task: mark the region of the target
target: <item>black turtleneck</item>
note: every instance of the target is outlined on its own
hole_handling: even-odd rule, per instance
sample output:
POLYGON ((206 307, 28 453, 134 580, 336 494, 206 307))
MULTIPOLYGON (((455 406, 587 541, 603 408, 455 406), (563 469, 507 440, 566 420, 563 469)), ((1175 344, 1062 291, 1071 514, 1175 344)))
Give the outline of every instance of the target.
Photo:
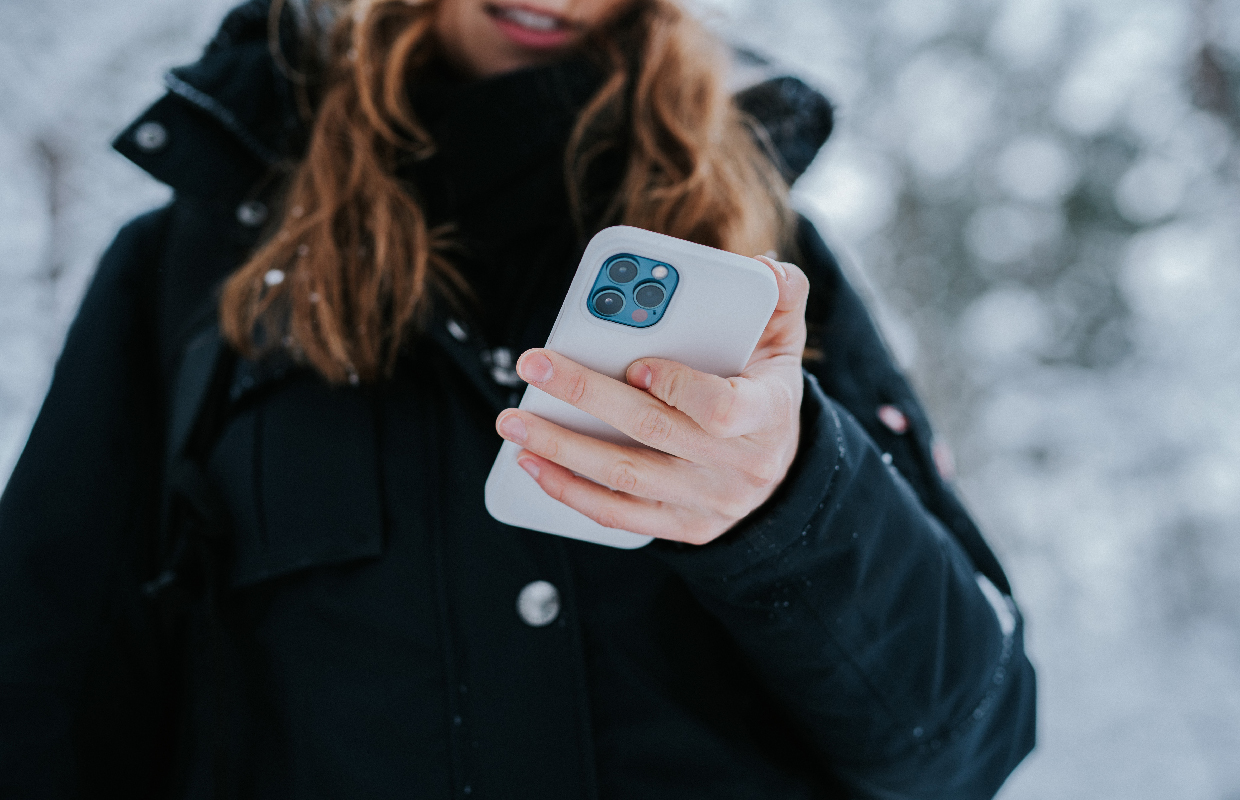
POLYGON ((471 322, 491 344, 521 349, 541 345, 550 329, 584 243, 571 220, 565 184, 564 151, 579 112, 598 89, 603 75, 586 57, 577 57, 481 80, 468 81, 442 68, 432 69, 412 90, 413 108, 436 142, 436 154, 401 170, 427 212, 431 226, 450 222, 455 250, 449 255, 475 292, 466 309, 471 322))

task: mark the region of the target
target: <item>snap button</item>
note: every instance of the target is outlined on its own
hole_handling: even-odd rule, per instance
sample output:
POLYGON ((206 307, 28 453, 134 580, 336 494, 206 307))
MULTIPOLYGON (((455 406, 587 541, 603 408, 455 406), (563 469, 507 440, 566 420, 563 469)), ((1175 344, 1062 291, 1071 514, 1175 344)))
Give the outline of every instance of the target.
POLYGON ((546 581, 539 580, 527 584, 518 595, 517 602, 518 614, 524 622, 532 627, 543 627, 554 621, 558 616, 560 608, 560 596, 555 586, 546 581))
POLYGON ((899 435, 906 433, 909 427, 908 419, 904 413, 894 405, 882 405, 877 410, 877 415, 881 422, 893 432, 899 435))
POLYGON ((514 362, 511 350, 502 346, 482 353, 482 360, 490 369, 490 374, 493 380, 499 385, 512 388, 521 385, 523 382, 513 367, 514 362))
POLYGON ((468 338, 468 333, 458 321, 454 319, 449 319, 445 326, 450 335, 458 342, 465 342, 468 338))
POLYGON ((491 376, 494 381, 501 386, 510 387, 519 386, 522 382, 520 378, 514 370, 510 368, 493 367, 491 371, 491 376))
POLYGON ((153 121, 149 121, 142 124, 134 131, 133 138, 137 146, 145 152, 155 152, 165 147, 169 138, 167 130, 163 124, 153 121))
POLYGON ((254 228, 263 224, 266 220, 268 216, 268 209, 266 205, 258 201, 247 201, 239 205, 236 212, 236 218, 243 225, 247 227, 254 228))
POLYGON ((491 352, 491 363, 496 367, 507 369, 512 367, 513 363, 511 351, 507 348, 501 347, 496 347, 491 352))

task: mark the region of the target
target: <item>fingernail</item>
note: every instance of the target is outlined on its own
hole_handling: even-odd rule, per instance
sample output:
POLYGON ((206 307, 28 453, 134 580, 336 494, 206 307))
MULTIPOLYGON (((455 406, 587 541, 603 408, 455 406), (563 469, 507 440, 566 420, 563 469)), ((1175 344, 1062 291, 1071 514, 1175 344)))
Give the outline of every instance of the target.
POLYGON ((631 385, 648 391, 652 384, 652 372, 648 366, 638 363, 632 368, 630 375, 631 385))
POLYGON ((532 459, 518 459, 518 465, 530 475, 535 481, 539 477, 540 471, 539 465, 532 459))
POLYGON ((508 440, 518 444, 524 444, 527 437, 527 429, 523 422, 518 415, 514 413, 508 415, 502 419, 499 426, 501 434, 508 440))
POLYGON ((553 369, 550 360, 544 355, 540 353, 533 353, 521 358, 517 366, 520 377, 530 383, 539 384, 547 382, 552 376, 553 369))

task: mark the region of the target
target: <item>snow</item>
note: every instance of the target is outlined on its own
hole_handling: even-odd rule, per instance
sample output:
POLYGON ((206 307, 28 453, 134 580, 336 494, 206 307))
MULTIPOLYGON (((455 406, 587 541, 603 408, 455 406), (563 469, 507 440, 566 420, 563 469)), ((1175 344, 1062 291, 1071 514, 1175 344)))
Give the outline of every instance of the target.
POLYGON ((11 471, 46 389, 60 344, 100 255, 118 228, 129 218, 166 200, 167 192, 110 150, 108 143, 144 106, 160 97, 162 73, 172 65, 194 59, 231 3, 224 0, 174 4, 152 0, 125 0, 124 7, 98 0, 6 0, 0 4, 0 477, 11 471))
POLYGON ((840 130, 797 189, 798 200, 843 252, 889 338, 905 341, 906 362, 943 436, 956 449, 961 491, 1006 564, 1027 620, 1028 645, 1040 675, 1040 746, 999 794, 1002 800, 1031 798, 1236 800, 1240 795, 1240 429, 1240 44, 1237 4, 1133 0, 956 0, 851 4, 841 0, 787 0, 775 14, 766 4, 730 2, 724 28, 820 83, 839 104, 840 130), (1231 102, 1202 107, 1204 42, 1223 53, 1231 102), (819 46, 794 22, 801 12, 827 26, 819 46))
MULTIPOLYGON (((1213 0, 894 0, 858 4, 840 0, 696 0, 713 25, 778 58, 829 93, 839 107, 837 133, 795 192, 799 203, 827 231, 956 455, 961 490, 1011 574, 1040 681, 1040 746, 1000 792, 1002 800, 1077 798, 1084 800, 1236 800, 1240 794, 1240 388, 1240 5, 1213 0)), ((107 148, 111 137, 161 93, 161 72, 193 58, 229 5, 227 0, 172 4, 155 0, 8 0, 0 5, 0 477, 12 468, 47 384, 57 351, 99 255, 123 220, 164 201, 167 192, 107 148)))
POLYGON ((1064 147, 1057 139, 1044 135, 1022 135, 1016 137, 1005 147, 996 160, 996 182, 1010 197, 1033 203, 1060 203, 1069 193, 1079 178, 1079 171, 1064 147))

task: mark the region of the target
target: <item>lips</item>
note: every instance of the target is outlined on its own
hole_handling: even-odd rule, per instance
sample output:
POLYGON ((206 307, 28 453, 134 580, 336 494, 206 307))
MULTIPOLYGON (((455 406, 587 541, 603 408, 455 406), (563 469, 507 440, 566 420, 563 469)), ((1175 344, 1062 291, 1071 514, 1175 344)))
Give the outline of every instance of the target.
POLYGON ((491 4, 486 7, 486 11, 506 38, 520 47, 535 50, 557 49, 571 42, 576 34, 576 27, 565 18, 528 5, 507 5, 491 4))

